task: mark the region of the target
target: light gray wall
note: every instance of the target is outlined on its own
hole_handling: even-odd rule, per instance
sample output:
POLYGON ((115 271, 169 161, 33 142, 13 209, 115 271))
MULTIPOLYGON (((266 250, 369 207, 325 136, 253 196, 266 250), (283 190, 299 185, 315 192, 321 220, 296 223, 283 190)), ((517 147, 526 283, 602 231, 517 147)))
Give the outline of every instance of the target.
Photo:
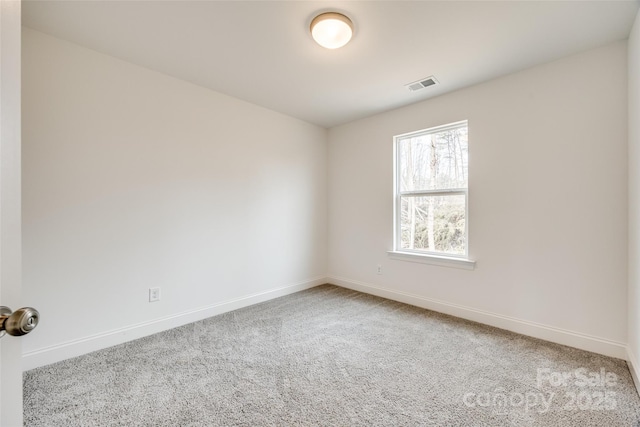
MULTIPOLYGON (((116 338, 98 343, 106 345, 131 338, 135 328, 195 310, 296 284, 311 285, 326 275, 326 129, 312 125, 25 28, 23 35, 23 165, 24 299, 41 311, 42 322, 37 332, 24 338, 24 352, 34 354, 94 339, 122 330, 116 338), (148 303, 149 287, 161 287, 161 302, 148 303)), ((73 355, 72 349, 57 355, 73 355)))
POLYGON ((547 339, 622 357, 627 341, 627 45, 621 42, 330 130, 326 130, 27 29, 23 49, 24 298, 41 310, 44 319, 38 332, 24 338, 25 351, 46 361, 81 350, 85 341, 103 345, 125 341, 159 319, 179 318, 198 309, 254 295, 274 296, 270 290, 321 283, 327 272, 332 282, 411 302, 547 339), (470 129, 470 254, 478 266, 472 271, 389 260, 385 251, 392 249, 392 136, 399 134, 468 118, 470 129), (148 304, 146 291, 153 286, 162 287, 162 302, 148 304), (65 327, 79 317, 85 319, 76 330, 65 327))
POLYGON ((632 364, 632 372, 637 385, 640 389, 638 378, 640 374, 640 321, 640 13, 639 11, 628 42, 628 121, 629 143, 629 245, 628 249, 629 265, 629 283, 628 306, 629 311, 628 338, 629 354, 632 364))
POLYGON ((329 130, 329 275, 336 283, 417 304, 524 333, 621 357, 626 356, 627 238, 627 49, 623 41, 406 107, 329 130), (474 271, 391 260, 385 252, 392 249, 392 136, 466 119, 469 123, 470 178, 469 183, 469 255, 478 262, 474 271), (376 265, 382 265, 383 275, 376 274, 376 265))

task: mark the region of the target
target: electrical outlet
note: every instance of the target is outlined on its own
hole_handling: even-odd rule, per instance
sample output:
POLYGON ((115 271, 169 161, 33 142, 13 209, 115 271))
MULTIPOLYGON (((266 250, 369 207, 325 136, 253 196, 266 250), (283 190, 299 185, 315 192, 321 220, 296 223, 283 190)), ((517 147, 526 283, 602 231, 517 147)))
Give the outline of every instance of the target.
POLYGON ((379 265, 377 267, 377 274, 380 275, 382 274, 382 267, 383 266, 379 265))
POLYGON ((154 288, 149 288, 149 302, 155 302, 160 300, 160 288, 158 287, 154 288))

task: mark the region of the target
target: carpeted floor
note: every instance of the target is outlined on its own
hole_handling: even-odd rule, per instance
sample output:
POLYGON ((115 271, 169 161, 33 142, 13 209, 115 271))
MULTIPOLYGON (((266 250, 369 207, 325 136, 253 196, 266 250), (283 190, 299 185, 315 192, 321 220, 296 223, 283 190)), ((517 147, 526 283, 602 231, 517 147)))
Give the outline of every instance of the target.
POLYGON ((640 426, 640 404, 626 362, 530 338, 334 286, 325 285, 90 354, 26 372, 24 376, 26 426, 348 426, 640 426))

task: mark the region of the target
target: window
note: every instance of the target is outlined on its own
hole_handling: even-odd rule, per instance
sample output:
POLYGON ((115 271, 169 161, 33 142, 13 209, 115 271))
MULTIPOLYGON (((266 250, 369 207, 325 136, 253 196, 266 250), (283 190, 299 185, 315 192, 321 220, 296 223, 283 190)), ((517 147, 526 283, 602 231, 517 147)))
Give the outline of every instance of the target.
POLYGON ((394 235, 396 252, 451 257, 468 258, 468 130, 467 121, 447 125, 402 135, 394 137, 395 163, 395 210, 394 216, 395 228, 394 235))

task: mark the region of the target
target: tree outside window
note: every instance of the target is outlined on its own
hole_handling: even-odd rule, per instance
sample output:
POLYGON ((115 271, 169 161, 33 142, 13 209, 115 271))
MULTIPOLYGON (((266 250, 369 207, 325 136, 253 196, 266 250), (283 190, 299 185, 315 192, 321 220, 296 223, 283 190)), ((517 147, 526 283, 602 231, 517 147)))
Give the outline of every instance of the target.
POLYGON ((465 121, 395 137, 395 201, 396 205, 395 216, 396 250, 452 256, 466 256, 468 249, 467 201, 468 197, 468 125, 465 121))

